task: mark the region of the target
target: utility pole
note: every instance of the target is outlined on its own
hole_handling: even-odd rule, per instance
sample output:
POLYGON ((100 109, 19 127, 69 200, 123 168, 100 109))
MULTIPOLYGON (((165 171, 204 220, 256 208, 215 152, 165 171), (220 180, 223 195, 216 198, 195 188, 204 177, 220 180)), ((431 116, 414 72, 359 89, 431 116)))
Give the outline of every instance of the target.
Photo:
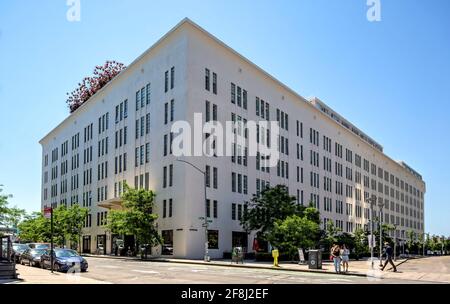
POLYGON ((384 205, 382 200, 379 200, 378 205, 380 210, 379 211, 379 221, 378 219, 379 225, 379 262, 381 267, 382 265, 382 212, 384 205))
POLYGON ((394 225, 394 261, 396 261, 396 252, 397 240, 397 236, 395 235, 397 235, 396 231, 397 233, 397 227, 398 226, 394 225))
POLYGON ((370 220, 369 218, 370 224, 370 239, 369 244, 371 252, 371 264, 372 270, 374 267, 374 247, 373 228, 373 206, 376 202, 376 198, 373 196, 367 199, 368 200, 366 201, 370 203, 370 220))
POLYGON ((53 273, 53 256, 54 252, 53 235, 53 205, 51 208, 51 250, 50 259, 51 269, 51 273, 53 273))
POLYGON ((204 220, 203 226, 204 228, 205 238, 204 259, 205 263, 210 261, 209 254, 208 233, 208 219, 207 215, 208 211, 207 198, 207 178, 206 171, 201 170, 201 169, 189 162, 184 160, 177 159, 177 161, 179 161, 187 164, 191 166, 204 175, 204 203, 205 213, 204 217, 199 218, 204 220))

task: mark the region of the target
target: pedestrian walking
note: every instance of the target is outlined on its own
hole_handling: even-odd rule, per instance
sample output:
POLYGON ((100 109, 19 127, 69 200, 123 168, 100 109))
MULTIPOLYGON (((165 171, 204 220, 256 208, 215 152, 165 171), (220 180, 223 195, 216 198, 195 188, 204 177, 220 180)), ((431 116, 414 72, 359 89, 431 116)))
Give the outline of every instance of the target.
POLYGON ((348 272, 349 261, 349 257, 350 251, 346 246, 344 243, 340 251, 340 255, 342 260, 343 268, 343 272, 348 272))
POLYGON ((384 271, 385 268, 388 263, 390 263, 391 264, 393 268, 393 272, 397 272, 397 269, 392 259, 393 257, 393 249, 388 242, 385 242, 385 248, 384 252, 386 256, 386 259, 384 264, 381 269, 381 271, 384 271))
POLYGON ((340 246, 336 244, 333 244, 332 248, 331 246, 330 254, 332 257, 334 264, 336 274, 341 272, 341 267, 340 262, 341 264, 340 251, 340 246))

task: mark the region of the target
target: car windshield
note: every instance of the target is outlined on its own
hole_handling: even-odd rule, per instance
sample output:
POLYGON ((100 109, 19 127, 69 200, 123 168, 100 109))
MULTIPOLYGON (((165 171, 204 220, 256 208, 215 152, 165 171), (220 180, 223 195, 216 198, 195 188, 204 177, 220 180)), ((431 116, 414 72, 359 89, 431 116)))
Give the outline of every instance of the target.
POLYGON ((17 245, 13 245, 13 249, 17 251, 24 251, 29 248, 27 245, 23 244, 15 244, 17 245))
POLYGON ((46 249, 50 247, 46 244, 37 244, 36 243, 35 248, 40 249, 46 249))
POLYGON ((44 249, 32 249, 30 252, 30 254, 35 255, 41 255, 45 253, 47 251, 44 249))
POLYGON ((55 250, 56 257, 73 257, 78 256, 78 253, 76 251, 72 250, 57 250, 56 252, 55 250))

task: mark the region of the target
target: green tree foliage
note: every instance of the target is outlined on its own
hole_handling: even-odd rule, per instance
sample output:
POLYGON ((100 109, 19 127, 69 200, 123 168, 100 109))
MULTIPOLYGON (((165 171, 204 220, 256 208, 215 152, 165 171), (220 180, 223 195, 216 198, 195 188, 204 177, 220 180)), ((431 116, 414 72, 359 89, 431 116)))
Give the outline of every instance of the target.
POLYGON ((297 253, 298 248, 312 248, 315 244, 315 239, 320 229, 317 223, 307 218, 305 215, 301 217, 297 215, 292 215, 283 220, 279 219, 275 221, 273 229, 268 233, 268 239, 275 247, 280 249, 280 251, 286 253, 287 253, 292 260, 297 253))
MULTIPOLYGON (((73 242, 77 242, 81 234, 84 221, 88 212, 87 208, 81 208, 76 204, 71 207, 59 206, 53 210, 53 237, 54 243, 61 246, 65 246, 65 241, 69 240, 73 242)), ((42 212, 36 212, 27 216, 26 215, 24 220, 18 225, 19 229, 19 237, 21 241, 36 242, 51 242, 51 226, 50 219, 45 218, 42 212)))
POLYGON ((265 189, 259 196, 254 195, 251 201, 245 206, 241 224, 246 231, 258 231, 258 237, 263 240, 267 240, 267 235, 274 229, 275 222, 284 220, 290 216, 296 215, 301 217, 305 208, 296 203, 296 199, 294 196, 290 196, 287 190, 287 187, 283 185, 278 185, 274 187, 265 189))
POLYGON ((123 201, 123 209, 117 210, 111 210, 108 215, 108 222, 107 226, 110 231, 115 234, 134 235, 139 244, 150 246, 154 246, 162 243, 162 240, 155 226, 155 222, 157 218, 157 214, 152 213, 154 206, 155 195, 153 191, 142 189, 135 189, 131 188, 127 185, 125 185, 125 191, 121 198, 123 201))
POLYGON ((354 235, 354 242, 353 246, 355 255, 356 255, 356 259, 359 259, 361 256, 369 251, 367 235, 363 229, 359 228, 355 230, 354 235))
POLYGON ((338 241, 338 236, 340 232, 341 234, 341 229, 335 226, 333 221, 328 221, 327 220, 325 232, 324 230, 322 234, 321 242, 326 248, 326 250, 329 250, 334 243, 335 245, 338 241))
POLYGON ((18 225, 19 229, 19 237, 22 242, 50 242, 50 236, 51 238, 50 229, 50 221, 44 217, 41 212, 35 212, 30 215, 26 215, 23 221, 18 225))
POLYGON ((0 226, 2 226, 10 228, 17 228, 17 226, 20 221, 25 214, 25 210, 17 208, 16 206, 12 207, 9 206, 8 199, 12 197, 12 195, 8 194, 2 194, 3 190, 1 184, 0 186, 0 226))

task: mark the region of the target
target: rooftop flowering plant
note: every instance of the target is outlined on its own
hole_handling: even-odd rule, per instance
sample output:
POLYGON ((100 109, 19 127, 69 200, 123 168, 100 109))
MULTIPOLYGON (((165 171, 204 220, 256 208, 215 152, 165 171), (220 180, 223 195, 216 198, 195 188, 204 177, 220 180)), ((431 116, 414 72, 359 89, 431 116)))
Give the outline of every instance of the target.
POLYGON ((73 91, 71 93, 67 93, 68 97, 67 102, 71 114, 98 91, 106 85, 110 81, 122 71, 127 67, 123 64, 115 61, 106 61, 104 65, 100 66, 96 66, 92 75, 94 76, 86 77, 79 83, 77 88, 73 91))

